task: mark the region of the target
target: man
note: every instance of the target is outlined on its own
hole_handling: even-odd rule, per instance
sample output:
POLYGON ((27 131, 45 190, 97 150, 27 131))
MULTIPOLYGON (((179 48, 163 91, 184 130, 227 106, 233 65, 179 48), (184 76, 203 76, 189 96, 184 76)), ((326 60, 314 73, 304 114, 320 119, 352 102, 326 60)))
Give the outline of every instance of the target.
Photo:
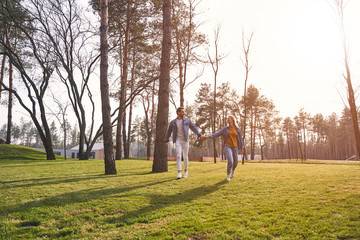
POLYGON ((181 166, 182 168, 181 160, 183 155, 184 163, 184 173, 183 177, 186 178, 188 177, 188 165, 189 135, 189 128, 199 137, 202 139, 204 138, 197 128, 188 118, 184 117, 185 112, 183 107, 180 107, 176 110, 177 114, 177 118, 176 118, 170 122, 165 139, 165 141, 167 144, 172 133, 173 137, 173 143, 175 143, 176 149, 176 158, 177 168, 178 172, 177 179, 181 179, 182 175, 181 174, 181 166))

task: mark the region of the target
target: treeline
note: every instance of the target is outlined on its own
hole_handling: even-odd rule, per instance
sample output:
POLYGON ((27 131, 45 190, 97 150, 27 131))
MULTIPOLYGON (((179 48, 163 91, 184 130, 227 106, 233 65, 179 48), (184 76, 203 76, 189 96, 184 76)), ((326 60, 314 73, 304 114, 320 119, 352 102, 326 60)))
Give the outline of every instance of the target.
MULTIPOLYGON (((250 85, 247 91, 246 98, 239 96, 235 90, 231 88, 230 83, 223 83, 218 88, 217 98, 216 129, 218 130, 227 125, 226 118, 229 114, 234 115, 243 132, 244 139, 248 159, 269 159, 352 159, 356 158, 356 148, 351 116, 349 109, 345 107, 340 117, 334 113, 329 116, 324 116, 320 113, 312 116, 303 109, 300 109, 297 116, 292 117, 280 118, 273 101, 260 94, 259 90, 254 86, 250 85)), ((194 121, 204 134, 211 134, 213 101, 212 100, 214 92, 212 91, 211 84, 202 84, 196 96, 195 103, 186 108, 186 113, 188 117, 194 121)), ((196 157, 201 156, 212 156, 214 150, 210 141, 199 141, 193 133, 190 139, 191 143, 190 156, 196 157)), ((217 156, 223 157, 222 142, 219 138, 216 146, 217 152, 217 156)))
MULTIPOLYGON (((32 121, 27 121, 23 118, 21 118, 19 123, 12 123, 12 136, 13 144, 16 144, 34 148, 43 148, 42 142, 38 132, 32 121)), ((77 145, 79 141, 79 133, 77 125, 72 126, 66 121, 66 128, 67 134, 65 134, 63 129, 58 127, 54 120, 50 125, 50 129, 53 142, 54 149, 63 149, 65 144, 67 150, 77 145), (63 138, 66 135, 66 139, 63 138)), ((0 136, 6 136, 7 132, 7 124, 4 124, 0 130, 0 136)))
MULTIPOLYGON (((275 106, 271 100, 260 94, 259 90, 253 85, 249 86, 246 99, 236 93, 229 83, 222 83, 217 90, 217 113, 216 130, 226 125, 226 117, 230 114, 235 116, 244 134, 247 153, 249 159, 259 158, 264 159, 348 159, 356 156, 356 149, 350 112, 348 108, 344 108, 341 117, 334 113, 329 116, 318 114, 312 116, 303 109, 300 110, 297 116, 293 117, 280 118, 275 106), (245 101, 248 105, 246 120, 243 106, 245 101), (244 129, 244 125, 249 126, 244 129)), ((198 92, 194 103, 186 107, 186 114, 199 128, 203 134, 211 134, 212 114, 213 106, 211 84, 202 84, 198 92)), ((147 130, 150 124, 145 117, 136 117, 133 122, 129 140, 135 150, 140 149, 131 157, 143 157, 152 156, 154 134, 152 134, 149 142, 147 130), (146 151, 148 141, 150 145, 150 151, 146 151)), ((39 134, 31 121, 26 121, 22 118, 19 124, 13 124, 12 137, 15 143, 31 147, 43 147, 39 134)), ((54 148, 62 148, 66 144, 67 150, 77 145, 79 141, 79 131, 76 125, 72 126, 67 122, 67 133, 66 143, 64 141, 64 130, 60 128, 53 121, 50 125, 54 148)), ((213 146, 210 141, 200 141, 194 134, 190 134, 190 157, 212 156, 214 151, 213 146)), ((222 157, 222 141, 217 140, 217 155, 222 157)), ((7 125, 5 123, 0 130, 0 136, 6 136, 7 125)), ((175 155, 175 149, 169 148, 169 155, 175 155)))
POLYGON ((302 108, 299 112, 298 115, 293 118, 285 118, 282 122, 279 129, 276 141, 267 143, 264 147, 264 157, 272 159, 276 158, 277 159, 295 158, 300 159, 357 159, 357 153, 352 121, 349 108, 344 108, 341 116, 339 116, 334 113, 326 117, 321 114, 317 114, 313 116, 307 113, 302 108))

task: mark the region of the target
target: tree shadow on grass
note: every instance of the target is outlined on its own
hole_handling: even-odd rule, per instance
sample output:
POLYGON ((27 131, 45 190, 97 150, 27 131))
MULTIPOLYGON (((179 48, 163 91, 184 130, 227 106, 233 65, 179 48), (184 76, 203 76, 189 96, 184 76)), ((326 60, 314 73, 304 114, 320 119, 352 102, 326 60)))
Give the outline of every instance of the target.
POLYGON ((81 177, 79 177, 71 178, 71 176, 65 177, 44 177, 25 179, 6 181, 0 181, 0 190, 3 189, 9 189, 27 187, 40 186, 57 184, 70 183, 84 181, 92 179, 115 178, 131 176, 138 175, 147 175, 152 174, 154 173, 147 171, 146 171, 139 173, 140 172, 134 173, 128 173, 124 174, 120 173, 116 175, 94 174, 85 175, 81 177))
POLYGON ((150 204, 146 207, 126 213, 119 218, 114 221, 118 221, 119 225, 129 225, 137 223, 147 223, 153 219, 151 218, 156 218, 155 213, 162 209, 175 205, 179 205, 183 203, 191 202, 199 198, 206 196, 215 192, 221 188, 228 181, 224 180, 213 185, 203 186, 198 187, 179 193, 172 195, 166 195, 154 194, 144 195, 150 199, 150 204))
POLYGON ((112 176, 101 174, 94 174, 92 175, 85 175, 82 177, 70 178, 72 177, 50 177, 25 179, 8 181, 0 181, 1 187, 0 185, 0 190, 3 189, 8 189, 26 187, 40 186, 47 185, 59 184, 68 183, 78 182, 91 179, 99 179, 104 178, 115 177, 117 176, 112 176))
MULTIPOLYGON (((145 184, 126 187, 114 188, 106 188, 100 187, 82 190, 73 192, 69 192, 46 198, 39 200, 32 201, 22 204, 20 204, 8 207, 3 207, 0 211, 0 216, 5 215, 9 213, 26 211, 32 208, 41 207, 46 207, 63 206, 77 203, 88 202, 93 200, 102 199, 109 195, 118 194, 138 189, 150 187, 155 185, 162 184, 167 182, 176 181, 176 180, 172 178, 161 181, 155 181, 145 184)), ((125 195, 120 197, 126 197, 125 195)))

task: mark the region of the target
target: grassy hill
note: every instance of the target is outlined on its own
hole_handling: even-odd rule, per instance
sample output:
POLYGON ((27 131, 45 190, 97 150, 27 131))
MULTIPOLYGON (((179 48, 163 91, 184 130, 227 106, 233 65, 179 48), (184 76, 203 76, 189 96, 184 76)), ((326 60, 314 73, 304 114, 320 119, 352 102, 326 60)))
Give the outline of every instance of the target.
POLYGON ((177 174, 175 162, 169 162, 169 171, 164 173, 151 173, 152 162, 139 160, 122 160, 116 162, 118 175, 104 175, 104 160, 27 161, 32 164, 20 164, 16 161, 0 161, 0 239, 360 239, 360 166, 353 164, 297 164, 247 163, 238 167, 236 177, 226 183, 226 162, 210 163, 190 162, 189 175, 187 179, 175 180, 177 174))
MULTIPOLYGON (((0 144, 0 160, 46 160, 46 154, 45 152, 34 149, 27 147, 16 145, 0 144)), ((65 159, 62 157, 57 155, 57 159, 65 159)))

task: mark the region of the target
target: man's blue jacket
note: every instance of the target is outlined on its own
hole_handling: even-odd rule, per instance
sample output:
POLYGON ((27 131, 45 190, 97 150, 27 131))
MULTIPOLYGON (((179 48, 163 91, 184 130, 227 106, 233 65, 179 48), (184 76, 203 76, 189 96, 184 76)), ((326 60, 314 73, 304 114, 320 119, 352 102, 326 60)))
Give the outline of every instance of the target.
MULTIPOLYGON (((184 117, 183 118, 183 125, 185 136, 186 141, 188 141, 189 131, 189 127, 199 138, 202 134, 199 131, 198 129, 188 118, 184 117)), ((177 132, 177 128, 176 119, 175 119, 171 121, 168 128, 165 139, 165 142, 169 142, 169 139, 172 133, 173 143, 177 142, 176 141, 177 132)))

